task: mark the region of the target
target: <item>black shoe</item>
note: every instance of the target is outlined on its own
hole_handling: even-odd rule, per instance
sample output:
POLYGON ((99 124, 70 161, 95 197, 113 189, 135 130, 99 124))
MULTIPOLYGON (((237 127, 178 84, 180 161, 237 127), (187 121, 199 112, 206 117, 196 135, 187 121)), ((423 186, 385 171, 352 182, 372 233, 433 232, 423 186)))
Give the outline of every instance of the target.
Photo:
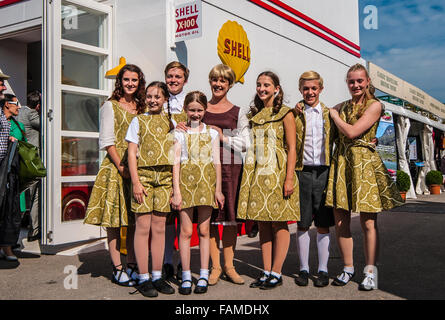
POLYGON ((256 280, 249 285, 250 288, 258 288, 262 286, 267 279, 269 277, 263 272, 256 280), (263 278, 264 280, 261 279, 263 278))
POLYGON ((158 292, 157 291, 153 285, 151 279, 149 279, 137 285, 136 288, 143 296, 148 297, 156 297, 158 296, 158 292))
MULTIPOLYGON (((184 287, 180 286, 178 290, 179 293, 183 295, 190 295, 192 291, 192 287, 191 286, 189 287, 184 287)), ((185 280, 181 283, 189 282, 192 283, 192 281, 190 280, 185 280)))
POLYGON ((163 266, 162 271, 163 277, 165 280, 172 279, 174 276, 174 268, 172 264, 166 263, 163 266))
POLYGON ((194 293, 197 294, 203 294, 207 292, 208 286, 208 280, 204 278, 200 278, 199 277, 198 282, 201 280, 204 280, 206 282, 205 286, 197 286, 199 285, 195 286, 195 288, 194 293))
POLYGON ((315 287, 324 287, 328 285, 329 283, 329 276, 327 272, 321 271, 318 273, 318 277, 315 279, 314 284, 315 287))
POLYGON ((282 277, 280 276, 279 278, 271 274, 268 278, 263 284, 260 288, 260 289, 265 290, 273 289, 274 288, 282 285, 282 277), (277 280, 273 282, 272 282, 273 280, 277 280))
POLYGON ((258 232, 258 226, 256 222, 252 227, 251 230, 248 235, 249 238, 253 238, 257 236, 258 232))
POLYGON ((355 273, 351 273, 344 271, 343 272, 340 276, 344 274, 347 274, 349 276, 349 280, 346 282, 345 282, 337 277, 332 281, 331 285, 338 286, 344 286, 354 277, 355 273))
POLYGON ((309 277, 309 273, 305 270, 301 270, 303 271, 300 271, 298 276, 299 277, 295 278, 295 283, 299 286, 307 286, 309 281, 308 282, 309 277))
POLYGON ((174 288, 167 283, 163 278, 161 278, 154 281, 152 281, 152 283, 156 290, 164 294, 174 294, 175 292, 174 288))
POLYGON ((178 281, 182 281, 182 264, 180 263, 177 265, 176 278, 178 281))
POLYGON ((113 269, 112 282, 121 286, 128 287, 132 287, 136 285, 136 282, 130 278, 122 268, 122 264, 121 264, 117 266, 112 265, 113 269), (128 276, 127 277, 128 280, 125 281, 121 279, 121 278, 124 273, 128 276), (121 267, 121 269, 117 269, 117 267, 121 267))

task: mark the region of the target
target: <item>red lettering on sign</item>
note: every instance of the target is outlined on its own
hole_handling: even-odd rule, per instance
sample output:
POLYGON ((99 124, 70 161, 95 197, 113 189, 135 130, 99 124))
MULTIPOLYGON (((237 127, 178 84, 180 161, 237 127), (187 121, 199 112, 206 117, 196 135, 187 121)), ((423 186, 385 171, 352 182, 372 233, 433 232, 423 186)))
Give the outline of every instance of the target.
POLYGON ((190 30, 198 28, 197 19, 198 15, 194 15, 196 16, 187 17, 182 19, 176 20, 177 24, 177 28, 176 33, 188 30, 190 30))
POLYGON ((176 18, 179 17, 186 15, 195 14, 193 13, 198 13, 198 9, 196 4, 195 4, 191 6, 188 6, 178 9, 175 10, 175 16, 176 18))
POLYGON ((226 38, 224 42, 224 46, 225 48, 224 53, 230 53, 230 41, 231 43, 230 39, 228 39, 226 38))
POLYGON ((250 62, 250 58, 249 47, 230 39, 226 38, 224 41, 224 48, 225 48, 223 52, 232 56, 237 57, 246 61, 250 62))

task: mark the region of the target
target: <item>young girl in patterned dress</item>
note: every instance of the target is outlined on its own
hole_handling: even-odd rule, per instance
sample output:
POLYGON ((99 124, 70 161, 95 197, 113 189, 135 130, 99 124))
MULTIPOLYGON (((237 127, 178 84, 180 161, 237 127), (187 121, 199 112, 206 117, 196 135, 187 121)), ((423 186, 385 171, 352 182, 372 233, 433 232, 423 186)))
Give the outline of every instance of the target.
POLYGON ((134 286, 136 282, 129 278, 137 279, 136 266, 133 247, 134 233, 134 218, 131 212, 130 176, 127 168, 122 160, 127 151, 127 144, 125 137, 129 124, 136 115, 145 112, 145 78, 140 68, 134 65, 126 65, 121 68, 116 78, 115 89, 110 99, 104 103, 100 110, 100 120, 99 147, 106 150, 107 154, 100 167, 89 201, 84 223, 96 225, 107 228, 108 245, 113 267, 113 276, 112 281, 123 286, 134 286), (120 230, 121 226, 128 226, 126 246, 127 250, 127 268, 126 273, 122 266, 120 254, 120 230))
POLYGON ((146 92, 146 99, 148 112, 134 118, 129 127, 126 137, 128 144, 128 161, 132 185, 133 196, 131 203, 131 208, 136 217, 136 227, 134 243, 135 252, 139 270, 139 282, 137 288, 144 296, 154 297, 158 295, 157 291, 166 294, 173 294, 174 290, 162 277, 162 269, 165 240, 165 225, 167 214, 171 211, 170 200, 172 188, 173 138, 170 132, 173 128, 170 116, 163 112, 163 106, 168 100, 168 90, 166 84, 162 82, 153 82, 148 85, 146 92), (151 280, 148 270, 149 246, 151 251, 152 263, 152 276, 151 280), (148 239, 151 231, 150 244, 148 239))
POLYGON ((210 219, 213 207, 224 207, 224 198, 221 185, 222 181, 218 132, 213 129, 209 128, 202 122, 207 106, 207 100, 205 95, 198 91, 189 92, 184 101, 184 107, 187 114, 189 128, 186 132, 180 131, 175 131, 175 138, 173 176, 173 186, 172 209, 180 211, 180 230, 179 245, 182 268, 182 282, 179 290, 179 294, 190 294, 192 286, 190 264, 190 241, 193 230, 193 211, 197 206, 198 220, 198 227, 201 265, 200 277, 193 293, 199 294, 207 292, 209 272, 208 266, 209 262, 209 253, 210 219))
POLYGON ((377 213, 403 204, 395 183, 389 176, 385 167, 372 142, 376 132, 383 109, 381 104, 374 96, 374 89, 372 85, 366 67, 357 63, 348 70, 346 80, 352 99, 339 104, 330 110, 330 114, 339 131, 339 137, 336 142, 336 147, 332 159, 326 198, 326 205, 334 208, 337 241, 343 258, 344 268, 343 273, 333 280, 333 285, 343 286, 349 282, 354 275, 353 254, 353 241, 350 230, 351 211, 360 213, 360 221, 364 234, 365 266, 365 278, 358 288, 362 290, 371 290, 377 288, 376 262, 378 247, 377 213))
POLYGON ((295 118, 289 107, 283 105, 283 94, 278 77, 269 70, 258 75, 254 105, 248 115, 252 132, 253 142, 248 149, 244 164, 238 206, 238 218, 258 221, 264 271, 257 280, 249 286, 253 288, 271 289, 282 284, 281 270, 289 248, 290 236, 287 221, 299 221, 299 195, 298 182, 295 171, 296 159, 296 137, 295 118))

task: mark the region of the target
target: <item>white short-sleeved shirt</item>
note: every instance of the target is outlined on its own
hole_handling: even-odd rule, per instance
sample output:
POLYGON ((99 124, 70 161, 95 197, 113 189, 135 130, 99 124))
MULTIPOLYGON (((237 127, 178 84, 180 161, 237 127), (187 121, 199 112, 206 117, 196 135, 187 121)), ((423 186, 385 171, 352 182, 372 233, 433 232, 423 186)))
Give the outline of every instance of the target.
POLYGON ((305 104, 305 108, 304 111, 306 119, 306 132, 304 144, 303 160, 303 164, 309 166, 317 166, 321 165, 325 163, 325 147, 324 124, 324 120, 323 116, 322 107, 320 103, 316 107, 311 107, 305 104))
MULTIPOLYGON (((184 91, 181 91, 179 94, 175 95, 170 94, 169 100, 170 110, 171 114, 178 114, 182 112, 183 110, 183 106, 185 98, 186 95, 184 91)), ((164 107, 164 111, 167 112, 168 112, 167 108, 167 104, 165 104, 164 107)))
MULTIPOLYGON (((126 134, 125 140, 132 143, 139 144, 139 122, 138 117, 134 117, 131 123, 130 124, 126 134)), ((173 126, 176 127, 177 123, 172 119, 171 119, 173 126)), ((144 113, 144 115, 149 115, 148 111, 147 113, 144 113)))
MULTIPOLYGON (((204 127, 202 131, 201 132, 197 132, 189 131, 187 133, 182 131, 175 131, 174 133, 175 139, 181 146, 181 154, 180 161, 181 163, 188 160, 188 156, 186 140, 185 135, 187 134, 191 134, 206 133, 208 129, 206 125, 204 125, 204 127)), ((209 131, 211 138, 212 144, 217 138, 219 141, 219 135, 217 131, 211 128, 210 127, 209 131)), ((212 160, 213 162, 213 157, 212 160)))

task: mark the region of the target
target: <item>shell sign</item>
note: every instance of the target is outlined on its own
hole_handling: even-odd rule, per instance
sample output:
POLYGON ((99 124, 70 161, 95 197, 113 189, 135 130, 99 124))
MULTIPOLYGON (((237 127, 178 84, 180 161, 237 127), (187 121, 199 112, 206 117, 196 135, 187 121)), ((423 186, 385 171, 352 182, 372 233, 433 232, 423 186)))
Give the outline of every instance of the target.
POLYGON ((236 77, 236 82, 244 83, 244 79, 243 77, 250 65, 250 44, 246 33, 241 25, 234 21, 228 21, 220 28, 217 44, 218 55, 223 63, 231 67, 235 73, 236 77))

